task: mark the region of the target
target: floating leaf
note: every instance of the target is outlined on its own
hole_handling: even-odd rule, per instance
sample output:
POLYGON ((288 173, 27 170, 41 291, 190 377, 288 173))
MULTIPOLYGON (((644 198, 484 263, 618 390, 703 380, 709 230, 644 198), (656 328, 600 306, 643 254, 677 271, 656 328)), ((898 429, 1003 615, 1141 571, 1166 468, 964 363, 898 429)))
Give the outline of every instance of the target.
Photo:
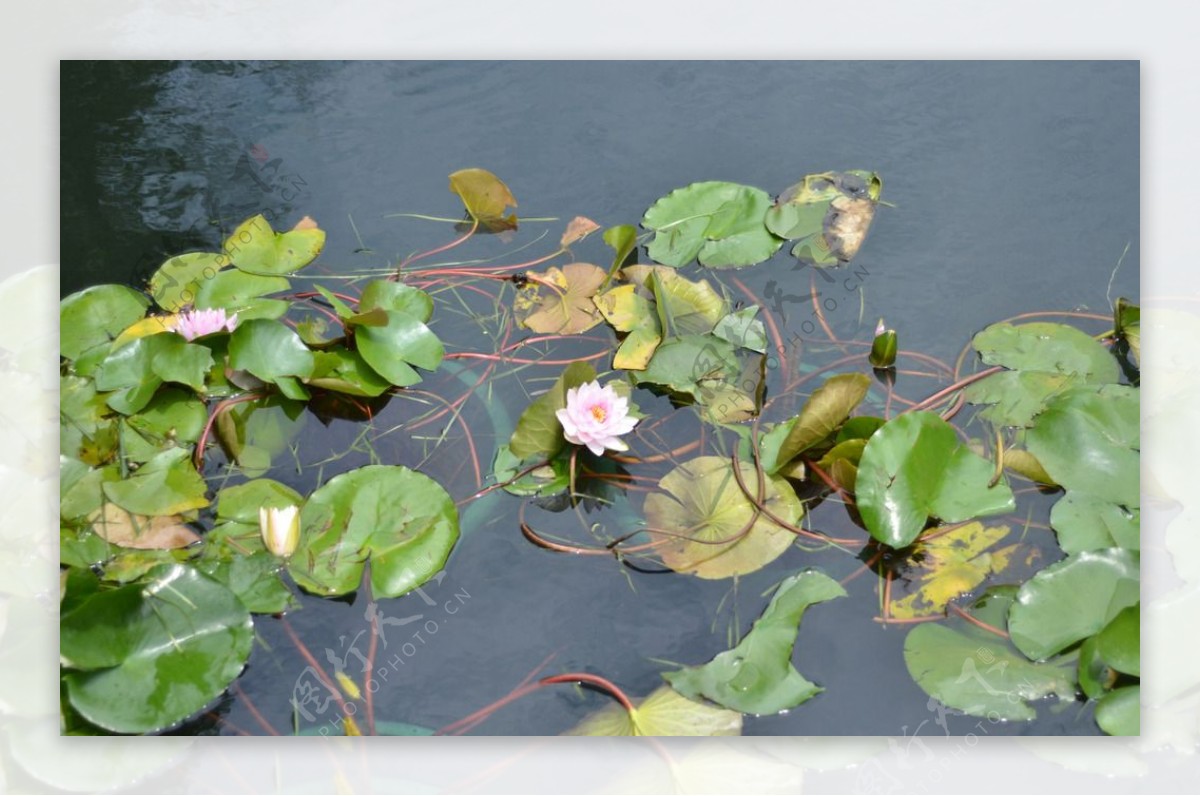
POLYGON ((708 335, 689 335, 668 340, 659 345, 645 370, 636 374, 640 382, 647 382, 666 386, 676 391, 695 395, 698 389, 698 383, 705 380, 723 381, 730 380, 739 374, 740 368, 733 345, 724 340, 708 335))
POLYGON ((1138 603, 1140 587, 1138 554, 1114 548, 1109 550, 1079 552, 1042 570, 1023 585, 1009 613, 1009 630, 1014 644, 1031 659, 1042 659, 1100 631, 1123 609, 1138 603))
POLYGON ((290 306, 287 301, 262 297, 290 289, 290 283, 286 278, 278 276, 262 276, 248 273, 235 269, 226 269, 201 284, 195 303, 196 309, 225 309, 228 315, 237 315, 240 322, 258 318, 275 319, 285 314, 290 306))
POLYGON ((795 707, 823 690, 803 677, 791 664, 798 626, 806 609, 811 605, 844 596, 846 592, 837 582, 817 571, 807 571, 789 577, 780 584, 768 606, 749 632, 735 648, 719 654, 707 664, 664 674, 665 679, 679 692, 689 698, 703 697, 724 706, 741 712, 761 715, 772 714, 795 707))
POLYGON ((176 313, 193 304, 197 299, 202 284, 216 276, 219 272, 233 263, 223 254, 204 252, 194 252, 175 256, 164 262, 150 279, 149 289, 155 303, 167 312, 176 313))
POLYGON ((993 719, 1026 721, 1036 718, 1036 712, 1030 703, 1050 695, 1069 701, 1074 698, 1074 679, 1069 660, 1035 664, 1015 652, 999 637, 969 624, 954 628, 942 624, 926 623, 912 629, 905 638, 904 657, 909 673, 922 690, 945 705, 970 715, 993 719))
POLYGON ((148 517, 131 514, 114 504, 106 504, 102 511, 90 518, 92 531, 109 543, 124 548, 150 550, 166 550, 182 548, 199 541, 200 537, 183 522, 183 518, 177 515, 148 517))
POLYGON ((727 182, 711 181, 695 183, 665 195, 648 209, 642 221, 643 226, 657 232, 648 249, 649 256, 657 262, 678 267, 698 258, 701 264, 713 268, 748 266, 764 261, 777 251, 782 241, 769 232, 762 221, 771 203, 770 197, 759 189, 727 182))
POLYGON ((196 567, 217 581, 228 587, 251 613, 264 614, 275 614, 284 612, 298 604, 296 597, 280 577, 281 563, 278 557, 264 550, 248 555, 237 555, 225 560, 214 558, 202 559, 196 567))
POLYGON ((1025 427, 1032 425, 1036 416, 1045 409, 1046 403, 1055 396, 1078 382, 1078 378, 1072 375, 1034 371, 1002 371, 990 375, 968 386, 964 392, 964 399, 973 404, 991 404, 980 412, 980 416, 995 425, 1025 427))
POLYGON ((503 215, 508 207, 517 207, 517 202, 507 185, 492 173, 480 168, 469 168, 454 172, 449 177, 449 190, 461 198, 470 216, 489 230, 495 232, 517 228, 518 221, 515 214, 503 215))
POLYGON ((985 527, 982 523, 973 522, 921 541, 915 546, 912 558, 919 573, 916 590, 890 603, 890 614, 901 620, 942 614, 950 601, 976 588, 990 575, 999 573, 1007 567, 1016 546, 994 549, 1010 532, 1008 526, 985 527))
POLYGON ((225 242, 224 250, 237 268, 246 273, 266 276, 290 274, 310 264, 319 254, 324 246, 326 235, 310 218, 306 217, 290 231, 283 233, 274 231, 264 215, 259 214, 248 219, 238 226, 225 242))
POLYGON ((440 485, 426 476, 401 466, 370 465, 338 475, 312 493, 302 510, 302 538, 299 548, 289 561, 289 571, 296 583, 309 591, 327 596, 351 593, 359 587, 365 566, 370 563, 371 593, 377 598, 402 596, 431 578, 442 569, 459 535, 458 514, 453 500, 440 485))
POLYGON ((304 378, 310 376, 314 367, 314 355, 293 330, 278 321, 263 319, 256 319, 239 324, 233 333, 229 345, 229 364, 233 369, 246 371, 264 381, 275 382, 282 377, 294 376, 304 378))
POLYGON ((377 280, 368 284, 363 290, 359 305, 359 311, 364 313, 377 309, 405 312, 427 324, 433 315, 433 302, 428 293, 403 283, 386 280, 377 280))
POLYGON ((691 281, 672 271, 652 271, 649 281, 655 300, 655 305, 664 335, 671 337, 704 334, 711 331, 728 313, 728 304, 712 287, 707 280, 691 281))
POLYGON ((624 706, 614 702, 591 714, 575 727, 562 734, 572 736, 732 736, 741 735, 742 715, 738 712, 718 708, 685 698, 668 686, 662 686, 635 705, 633 711, 626 710, 624 706))
POLYGON ((759 309, 758 305, 754 305, 724 316, 717 323, 712 331, 715 336, 725 340, 739 347, 760 353, 766 353, 767 340, 765 330, 761 321, 755 317, 759 309))
POLYGON ((110 344, 125 329, 144 316, 150 302, 145 296, 127 287, 116 285, 98 285, 70 295, 60 303, 60 355, 74 361, 88 352, 110 344))
POLYGON ((1134 685, 1116 689, 1098 700, 1095 715, 1096 721, 1106 734, 1116 736, 1140 736, 1140 686, 1134 685))
POLYGON ((1138 508, 1127 509, 1104 498, 1070 491, 1052 507, 1050 522, 1058 537, 1060 547, 1068 553, 1117 547, 1133 550, 1140 550, 1140 512, 1138 508))
POLYGON ((1140 603, 1126 608, 1116 615, 1097 636, 1097 651, 1099 655, 1108 666, 1116 671, 1133 676, 1140 676, 1140 603))
MULTIPOLYGON (((792 545, 795 535, 760 512, 740 488, 735 478, 731 461, 722 457, 702 456, 681 464, 661 479, 659 485, 663 492, 654 492, 647 496, 644 507, 647 525, 650 530, 671 534, 657 550, 666 565, 677 572, 691 573, 706 579, 719 579, 754 572, 776 559, 792 545)), ((803 512, 802 504, 784 478, 769 477, 763 485, 763 505, 775 516, 795 526, 803 512)), ((740 461, 740 472, 749 494, 757 494, 758 479, 753 465, 740 461)))
POLYGON ((569 475, 567 463, 562 456, 554 458, 547 464, 536 468, 518 478, 523 468, 522 461, 511 452, 509 445, 505 444, 498 447, 493 465, 493 477, 497 483, 505 483, 504 490, 517 496, 545 496, 558 494, 569 488, 569 475))
POLYGON ((210 703, 238 676, 249 654, 253 638, 250 614, 229 589, 193 568, 180 565, 168 565, 156 570, 149 580, 93 594, 60 620, 60 654, 68 671, 63 678, 71 706, 93 724, 118 733, 152 733, 178 724, 210 703))
POLYGON ((823 441, 841 426, 866 395, 870 386, 870 378, 863 374, 838 374, 830 378, 809 397, 781 445, 774 461, 764 461, 764 467, 772 473, 805 451, 823 441))
POLYGON ((937 415, 929 412, 911 412, 889 421, 870 438, 859 464, 855 490, 858 509, 869 532, 876 539, 895 548, 905 547, 919 536, 931 516, 947 522, 956 522, 1012 510, 1015 505, 1012 490, 1003 482, 989 488, 994 466, 960 443, 952 427, 937 415))
POLYGON ((576 334, 588 330, 600 322, 601 316, 592 300, 605 280, 605 272, 597 266, 584 263, 571 263, 560 268, 551 266, 544 274, 528 274, 535 280, 521 290, 514 305, 522 326, 537 332, 547 334, 576 334))
POLYGON ((206 484, 192 464, 189 451, 180 447, 160 453, 125 479, 103 483, 103 493, 109 500, 133 514, 149 516, 175 515, 182 512, 207 506, 209 502, 205 496, 206 484))
POLYGON ((636 285, 620 285, 592 299, 604 319, 618 331, 627 333, 616 353, 613 362, 613 368, 631 370, 644 370, 662 340, 661 324, 654 306, 648 299, 638 294, 636 285))
POLYGON ((769 230, 780 237, 799 241, 792 250, 792 255, 820 266, 838 265, 854 258, 860 249, 872 222, 881 192, 883 182, 875 172, 857 171, 831 172, 808 175, 799 183, 784 191, 764 216, 764 222, 769 230))
POLYGON ((417 367, 430 371, 436 370, 441 363, 445 353, 443 343, 419 318, 404 311, 385 310, 386 324, 382 326, 364 326, 357 329, 355 335, 359 353, 369 366, 394 385, 404 387, 420 382, 422 377, 413 369, 417 367))
POLYGON ((637 245, 637 229, 631 225, 616 225, 605 230, 603 237, 604 242, 610 247, 614 249, 614 258, 611 270, 614 271, 624 265, 629 256, 635 249, 637 245))
POLYGON ((1085 695, 1090 699, 1097 699, 1110 689, 1118 676, 1116 672, 1107 667, 1097 650, 1098 644, 1097 635, 1087 639, 1080 645, 1077 672, 1079 684, 1085 695))
POLYGON ((218 519, 226 521, 233 521, 257 526, 260 520, 259 514, 260 508, 284 508, 301 505, 304 501, 303 497, 290 487, 271 479, 259 478, 237 485, 223 488, 217 495, 216 510, 218 519))
POLYGON ((560 240, 560 245, 565 249, 571 245, 585 238, 592 233, 601 228, 600 225, 588 218, 581 216, 576 216, 567 226, 560 240))
POLYGON ((1116 336, 1127 344, 1135 365, 1140 365, 1140 307, 1123 298, 1118 298, 1114 306, 1114 329, 1116 336))
POLYGON ((314 368, 307 382, 311 386, 351 395, 367 397, 377 397, 393 386, 366 363, 360 353, 340 347, 335 347, 325 351, 314 351, 314 368))
POLYGON ((1140 402, 1139 389, 1109 383, 1100 387, 1077 387, 1063 393, 1052 400, 1032 428, 1026 432, 1026 444, 1055 482, 1072 491, 1101 498, 1132 509, 1140 505, 1140 402))
POLYGON ((562 449, 565 444, 562 427, 556 415, 557 410, 566 407, 566 396, 569 389, 594 380, 596 376, 594 368, 586 362, 575 362, 568 365, 550 389, 530 404, 519 419, 509 445, 512 453, 522 461, 536 456, 549 458, 562 449))
POLYGON ((1041 465, 1037 458, 1027 451, 1016 448, 1010 448, 1004 451, 1004 466, 1011 471, 1036 483, 1053 487, 1057 485, 1041 465))
POLYGON ((1073 376, 1092 383, 1115 383, 1120 375, 1117 362, 1106 348, 1084 332, 1064 324, 1039 322, 1016 325, 1005 322, 991 325, 974 336, 972 343, 987 365, 1000 365, 1013 370, 1032 371, 1073 376))

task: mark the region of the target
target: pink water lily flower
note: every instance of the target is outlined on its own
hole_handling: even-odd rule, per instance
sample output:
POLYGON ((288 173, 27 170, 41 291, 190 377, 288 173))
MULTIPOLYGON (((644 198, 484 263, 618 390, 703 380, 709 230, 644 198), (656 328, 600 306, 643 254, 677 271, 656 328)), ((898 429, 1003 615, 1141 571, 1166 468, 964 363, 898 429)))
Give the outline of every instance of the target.
POLYGON ((173 330, 189 341, 207 335, 223 331, 233 332, 237 325, 238 319, 236 313, 227 318, 223 308, 195 310, 179 314, 174 321, 173 330))
POLYGON ((568 390, 565 407, 556 411, 556 415, 562 426, 566 440, 571 443, 585 445, 593 454, 602 455, 606 449, 617 451, 628 451, 628 445, 619 438, 633 429, 638 420, 630 416, 628 399, 618 395, 611 385, 601 387, 598 381, 592 381, 568 390))

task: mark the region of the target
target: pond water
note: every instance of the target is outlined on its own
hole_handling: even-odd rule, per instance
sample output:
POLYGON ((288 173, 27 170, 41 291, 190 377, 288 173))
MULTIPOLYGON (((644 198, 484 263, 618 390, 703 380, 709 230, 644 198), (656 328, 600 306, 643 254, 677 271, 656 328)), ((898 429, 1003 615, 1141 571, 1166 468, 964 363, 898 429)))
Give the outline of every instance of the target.
MULTIPOLYGON (((443 245, 458 235, 449 224, 394 215, 459 216, 462 205, 446 189, 447 174, 472 165, 505 179, 530 219, 512 240, 480 235, 437 260, 518 263, 553 251, 565 221, 583 214, 605 226, 638 222, 647 207, 670 190, 701 180, 729 180, 778 193, 808 172, 865 168, 882 174, 884 201, 860 255, 831 282, 818 279, 829 323, 840 338, 868 340, 879 315, 900 333, 902 347, 952 362, 972 334, 992 322, 1026 311, 1076 309, 1108 313, 1107 295, 1139 298, 1139 70, 1129 63, 795 62, 301 63, 64 63, 62 70, 62 294, 105 281, 141 285, 169 255, 213 249, 240 220, 263 210, 289 222, 312 215, 328 233, 326 249, 307 274, 333 277, 385 269, 411 253, 443 245)), ((603 675, 636 696, 653 691, 669 661, 699 665, 727 647, 766 606, 765 590, 799 567, 816 566, 841 579, 861 564, 843 552, 794 550, 739 583, 633 571, 610 557, 560 555, 530 544, 517 527, 521 499, 498 492, 464 508, 463 535, 439 583, 379 607, 385 617, 374 701, 377 718, 437 728, 504 696, 552 653, 546 672, 585 671, 603 675)), ((786 715, 746 719, 746 734, 835 735, 967 733, 980 719, 949 715, 944 730, 903 664, 904 625, 879 625, 879 579, 870 573, 847 584, 849 598, 815 607, 804 617, 793 662, 826 691, 786 715)), ((396 397, 366 424, 308 416, 280 450, 268 475, 306 494, 335 473, 374 461, 418 466, 462 500, 478 490, 460 426, 405 427, 428 406, 396 397)), ((306 666, 277 619, 256 620, 260 641, 238 686, 257 712, 286 733, 292 727, 291 690, 306 666)), ((504 367, 462 406, 486 476, 498 435, 561 366, 504 367)), ((367 648, 366 599, 306 599, 288 620, 321 662, 367 648)), ((572 726, 606 698, 559 685, 498 710, 477 733, 555 734, 572 726)), ((771 309, 787 338, 812 319, 808 269, 796 270, 785 246, 770 262, 743 271, 706 274, 743 299, 731 275, 762 297, 773 279, 792 296, 771 309)), ((440 293, 433 328, 451 351, 492 351, 469 313, 490 314, 491 304, 476 294, 440 293)), ((991 734, 1091 734, 1098 730, 1081 705, 1041 709, 1035 722, 989 725, 991 734)), ((185 732, 261 731, 244 698, 233 693, 185 732)), ((421 385, 453 400, 483 373, 481 361, 459 360, 421 385)), ((542 533, 594 544, 574 514, 527 509, 527 519, 542 533)), ((616 535, 634 528, 641 496, 633 493, 633 510, 579 515, 616 535)), ((540 350, 556 361, 598 352, 603 342, 580 340, 540 350)), ((612 256, 596 235, 574 249, 580 259, 607 265, 612 256)), ((840 506, 824 505, 818 515, 831 532, 852 528, 840 506)), ((672 445, 693 439, 699 425, 684 418, 665 427, 672 445)), ((1048 561, 1060 555, 1049 532, 1030 529, 1028 539, 1048 561)), ((934 390, 902 375, 896 389, 916 399, 934 390)), ((643 410, 662 413, 667 400, 637 391, 643 410)), ((1049 501, 1035 496, 1025 503, 1043 523, 1049 501)), ((207 473, 219 473, 224 461, 214 454, 207 473)), ((318 726, 332 710, 301 726, 318 726)))

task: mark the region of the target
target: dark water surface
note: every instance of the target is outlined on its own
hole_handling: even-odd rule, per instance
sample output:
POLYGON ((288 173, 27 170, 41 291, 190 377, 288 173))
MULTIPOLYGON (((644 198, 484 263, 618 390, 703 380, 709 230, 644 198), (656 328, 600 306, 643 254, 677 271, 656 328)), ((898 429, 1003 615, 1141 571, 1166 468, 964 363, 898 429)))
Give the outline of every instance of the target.
MULTIPOLYGON (((482 166, 506 179, 526 217, 555 216, 561 222, 527 222, 512 242, 482 235, 438 260, 497 257, 497 264, 518 263, 553 251, 565 220, 583 214, 605 225, 637 222, 649 204, 672 189, 700 180, 729 180, 779 192, 808 172, 869 168, 883 175, 885 200, 860 256, 831 283, 819 282, 830 323, 840 337, 864 340, 881 314, 899 331, 903 347, 951 361, 971 335, 989 323, 1027 310, 1080 309, 1106 313, 1110 275, 1128 245, 1110 295, 1138 298, 1139 127, 1137 63, 822 63, 338 63, 65 63, 62 70, 62 294, 104 281, 142 284, 168 256, 189 250, 213 250, 240 220, 264 209, 289 223, 310 214, 328 231, 327 246, 311 275, 381 272, 408 254, 444 244, 456 235, 450 225, 391 216, 400 212, 458 217, 461 205, 446 189, 446 175, 465 166, 482 166)), ((738 584, 629 571, 610 558, 557 555, 531 545, 517 530, 518 498, 498 495, 464 514, 464 534, 440 583, 380 606, 385 618, 419 620, 384 626, 374 701, 379 718, 438 728, 504 695, 553 652, 548 670, 601 673, 637 696, 655 689, 668 660, 698 665, 727 647, 735 616, 743 633, 766 604, 762 592, 795 569, 811 564, 842 578, 859 564, 845 553, 793 551, 738 584)), ((828 690, 786 715, 746 720, 747 734, 942 734, 902 658, 905 627, 878 625, 878 579, 868 574, 849 583, 850 598, 815 607, 804 618, 794 661, 802 673, 828 690)), ((460 499, 477 489, 457 427, 435 448, 441 424, 414 431, 401 426, 426 407, 398 397, 377 418, 364 446, 359 423, 305 421, 298 458, 283 454, 269 475, 306 493, 335 473, 373 461, 418 465, 460 499)), ((262 640, 239 684, 268 721, 288 732, 292 689, 306 666, 275 619, 255 622, 262 640)), ((496 437, 496 411, 512 420, 560 368, 534 366, 497 378, 463 406, 486 472, 496 437)), ((307 600, 289 619, 319 660, 366 650, 370 631, 359 601, 307 600)), ((502 709, 479 730, 499 734, 554 734, 570 727, 605 698, 560 685, 502 709)), ((434 328, 452 350, 492 351, 455 297, 440 294, 434 328)), ((1042 706, 1034 723, 988 726, 991 733, 1084 734, 1096 732, 1088 710, 1042 706)), ((785 246, 773 261, 735 274, 760 296, 773 278, 790 294, 808 293, 809 274, 795 271, 785 246)), ((592 543, 573 517, 529 509, 529 519, 542 531, 592 543)), ((482 372, 479 362, 461 361, 470 373, 439 373, 422 385, 454 399, 482 372)), ((788 338, 813 317, 809 303, 783 301, 776 317, 788 338)), ((228 697, 218 709, 234 726, 261 731, 244 703, 228 697)), ((640 494, 631 513, 582 515, 620 534, 640 511, 640 494)), ((608 264, 609 252, 595 235, 575 250, 578 258, 608 264)), ((827 504, 818 516, 835 532, 849 529, 844 511, 827 504)), ((596 351, 595 341, 555 347, 552 359, 596 351)), ((979 719, 948 716, 951 733, 971 732, 979 719)), ((915 398, 933 391, 902 376, 898 389, 915 398)), ((639 390, 643 409, 664 412, 667 403, 639 390)), ((680 422, 673 441, 688 440, 697 425, 680 422)), ((1053 539, 1031 538, 1054 557, 1053 539)), ((199 721, 189 731, 229 730, 199 721)))

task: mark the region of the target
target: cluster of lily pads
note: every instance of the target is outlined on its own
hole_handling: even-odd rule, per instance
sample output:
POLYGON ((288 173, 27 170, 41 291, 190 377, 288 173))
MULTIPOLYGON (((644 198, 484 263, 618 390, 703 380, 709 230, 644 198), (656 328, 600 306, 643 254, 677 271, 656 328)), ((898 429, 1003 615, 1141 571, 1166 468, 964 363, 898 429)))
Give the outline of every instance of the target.
MULTIPOLYGON (((807 513, 835 492, 875 547, 909 563, 909 575, 888 607, 891 617, 911 622, 903 655, 914 680, 934 698, 968 715, 1025 720, 1043 696, 1095 698, 1097 722, 1109 734, 1136 734, 1138 714, 1138 397, 1137 382, 1138 308, 1121 301, 1104 341, 1057 323, 994 324, 975 336, 972 346, 988 369, 895 416, 864 411, 876 372, 896 361, 896 334, 881 326, 860 367, 825 378, 792 417, 765 420, 768 334, 755 304, 740 309, 719 284, 679 272, 694 261, 711 270, 763 263, 791 240, 793 255, 822 268, 847 262, 858 253, 880 200, 879 175, 853 170, 810 175, 775 198, 754 187, 707 181, 671 192, 646 210, 641 226, 615 225, 602 234, 615 256, 608 267, 576 262, 515 275, 512 305, 520 326, 543 336, 570 337, 607 324, 614 347, 609 370, 574 361, 528 406, 494 453, 492 485, 555 511, 585 502, 602 509, 623 496, 620 475, 639 459, 637 388, 669 397, 677 412, 693 408, 721 444, 673 465, 646 497, 633 541, 673 571, 711 580, 744 576, 792 554, 799 570, 779 583, 761 617, 738 643, 709 662, 664 673, 665 685, 637 703, 623 696, 570 731, 577 734, 738 734, 743 716, 791 710, 821 691, 790 664, 805 609, 847 594, 830 575, 804 566, 798 536, 823 538, 804 526, 807 513), (1017 509, 1011 476, 1063 493, 1049 519, 1065 558, 1039 570, 1026 555, 1024 581, 992 586, 962 609, 953 602, 991 582, 1011 580, 1023 549, 1008 525, 980 521, 1017 509), (973 439, 934 410, 954 396, 978 406, 987 441, 973 439), (636 263, 640 241, 653 263, 636 263)), ((366 282, 351 296, 322 287, 295 292, 288 277, 316 260, 326 236, 309 218, 281 233, 258 215, 235 228, 220 252, 183 254, 165 261, 144 291, 117 285, 91 287, 62 300, 61 504, 63 731, 145 733, 168 729, 203 709, 239 676, 252 649, 254 614, 279 614, 300 606, 293 588, 329 598, 368 586, 374 598, 400 597, 438 574, 459 539, 459 510, 441 484, 401 464, 375 464, 334 475, 307 496, 264 475, 308 408, 361 404, 414 385, 443 362, 444 347, 430 326, 434 299, 406 281, 421 274, 412 268, 366 282), (227 468, 203 467, 210 446, 223 448, 227 468)), ((449 180, 468 211, 467 233, 516 229, 515 200, 505 183, 482 169, 465 169, 449 180)), ((579 217, 566 228, 558 254, 601 227, 579 217)))

